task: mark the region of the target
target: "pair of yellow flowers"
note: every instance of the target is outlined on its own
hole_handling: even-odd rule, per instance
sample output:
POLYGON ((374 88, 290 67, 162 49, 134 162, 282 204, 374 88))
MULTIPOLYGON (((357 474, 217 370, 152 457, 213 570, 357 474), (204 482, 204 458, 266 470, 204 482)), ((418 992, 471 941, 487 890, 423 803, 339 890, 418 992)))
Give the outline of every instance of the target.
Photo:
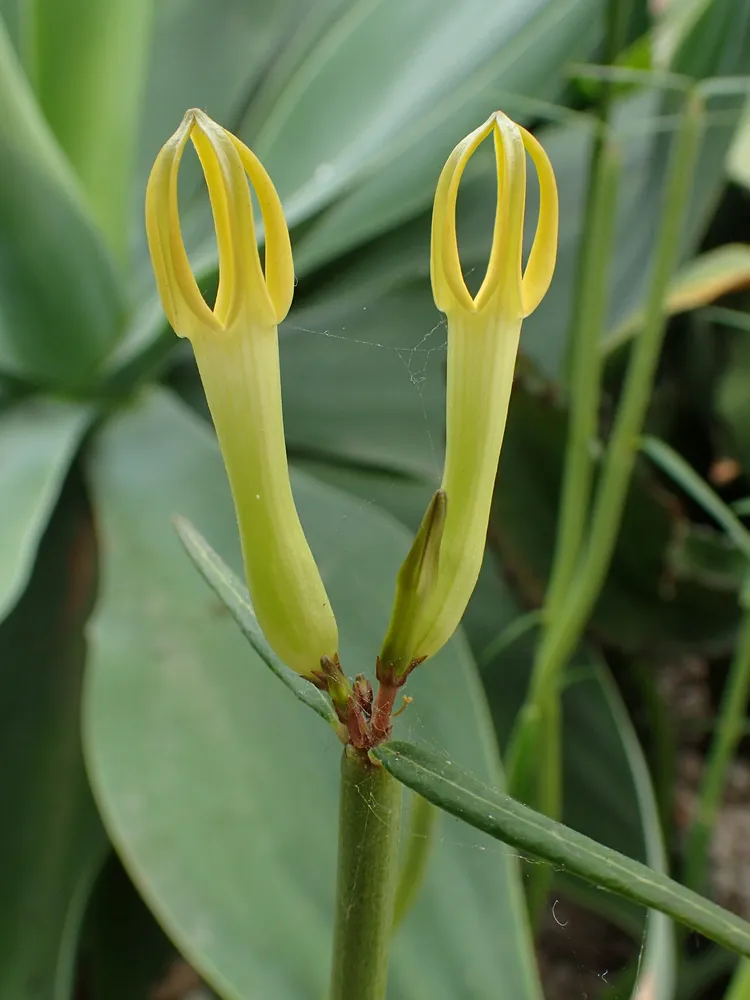
MULTIPOLYGON (((199 110, 191 110, 157 157, 147 188, 146 217, 149 246, 163 308, 176 333, 191 340, 225 463, 237 513, 247 581, 259 623, 270 645, 291 668, 312 679, 319 677, 322 662, 337 662, 338 636, 334 614, 299 520, 290 486, 283 426, 277 328, 292 304, 294 273, 290 240, 278 194, 260 162, 245 145, 199 110), (177 188, 180 161, 188 138, 193 141, 207 182, 218 246, 220 281, 213 311, 204 301, 189 264, 180 229, 177 188), (257 246, 248 176, 260 206, 266 235, 263 268, 257 246)), ((447 316, 448 336, 446 458, 443 479, 398 578, 393 616, 380 653, 378 677, 394 685, 402 683, 412 666, 437 652, 455 631, 475 585, 482 561, 494 481, 504 432, 522 320, 536 308, 549 287, 555 263, 558 221, 557 189, 551 163, 536 138, 498 111, 456 146, 441 173, 434 200, 431 245, 431 280, 436 307, 447 316), (498 189, 492 248, 485 277, 477 296, 470 296, 461 270, 456 231, 456 203, 462 172, 480 142, 493 135, 498 189), (540 206, 535 238, 524 271, 522 265, 527 151, 539 176, 540 206)))

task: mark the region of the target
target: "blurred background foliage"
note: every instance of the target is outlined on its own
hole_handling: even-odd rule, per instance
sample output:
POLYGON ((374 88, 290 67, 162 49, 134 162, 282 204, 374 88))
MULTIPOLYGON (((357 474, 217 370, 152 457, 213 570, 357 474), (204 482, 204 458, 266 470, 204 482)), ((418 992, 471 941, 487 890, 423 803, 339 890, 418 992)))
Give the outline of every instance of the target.
MULTIPOLYGON (((536 632, 532 612, 542 600, 553 554, 567 415, 567 348, 599 77, 581 67, 602 61, 604 0, 0 0, 0 747, 0 1000, 175 1000, 214 991, 226 1000, 295 999, 324 995, 333 899, 337 750, 267 676, 181 552, 169 521, 174 512, 188 515, 231 565, 239 563, 230 499, 191 356, 166 326, 153 288, 142 220, 143 191, 154 156, 189 106, 199 106, 253 147, 278 187, 292 232, 298 288, 281 336, 285 421, 301 516, 337 611, 346 671, 370 670, 390 606, 392 580, 441 472, 446 331, 429 290, 429 211, 437 174, 454 143, 498 107, 535 131, 553 159, 561 195, 560 259, 551 292, 526 324, 482 576, 460 635, 415 679, 400 731, 445 752, 491 783, 502 781, 499 756, 526 688, 536 632)), ((743 75, 750 72, 750 7, 735 0, 676 0, 667 8, 633 0, 619 67, 637 71, 617 84, 611 133, 623 159, 607 328, 601 342, 605 389, 600 430, 606 436, 630 343, 639 331, 676 104, 669 73, 704 84, 708 116, 677 273, 669 290, 670 323, 647 423, 745 516, 750 485, 750 134, 743 75)), ((736 635, 744 564, 719 528, 674 480, 644 460, 634 478, 613 565, 565 687, 565 822, 623 852, 680 876, 690 790, 674 780, 705 750, 736 635), (703 706, 682 718, 678 690, 703 706)), ((424 887, 395 942, 393 1000, 542 997, 521 894, 526 863, 469 829, 441 816, 424 887)), ((709 1000, 731 972, 732 957, 693 939, 675 941, 669 924, 555 872, 549 922, 538 936, 547 995, 709 1000)), ((495 179, 491 160, 478 156, 465 177, 459 204, 459 242, 467 281, 481 278, 491 235, 495 179)), ((207 201, 195 164, 186 160, 180 183, 183 230, 201 287, 209 298, 216 287, 216 252, 207 201)), ((748 854, 729 869, 729 882, 748 882, 748 854)), ((750 892, 729 901, 750 913, 750 892)))

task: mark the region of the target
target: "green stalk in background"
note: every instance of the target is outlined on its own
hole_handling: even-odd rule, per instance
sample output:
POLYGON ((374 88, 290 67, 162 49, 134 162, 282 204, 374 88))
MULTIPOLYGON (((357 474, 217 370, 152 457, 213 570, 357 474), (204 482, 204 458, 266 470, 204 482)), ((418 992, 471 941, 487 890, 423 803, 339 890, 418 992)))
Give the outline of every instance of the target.
MULTIPOLYGON (((746 729, 745 711, 750 691, 750 577, 743 585, 740 595, 742 619, 733 657, 720 708, 713 729, 714 733, 687 841, 685 882, 689 887, 702 892, 705 888, 710 842, 726 781, 728 769, 746 729)), ((709 515, 722 527, 739 551, 745 555, 750 572, 750 532, 734 513, 685 459, 665 442, 647 435, 640 441, 643 452, 709 515)))
MULTIPOLYGON (((600 96, 595 109, 597 124, 592 143, 582 244, 579 259, 569 341, 569 418, 564 471, 554 556, 543 616, 552 621, 570 585, 580 553, 589 512, 594 463, 594 447, 598 437, 598 416, 600 400, 602 359, 599 347, 606 319, 619 172, 619 158, 607 135, 614 85, 610 78, 601 82, 600 96)), ((607 10, 604 63, 611 66, 623 45, 630 9, 628 0, 610 0, 607 10)))
POLYGON ((342 758, 338 866, 333 958, 330 1000, 384 1000, 386 995, 389 952, 393 929, 398 866, 402 787, 380 764, 371 761, 367 753, 346 747, 342 758))
POLYGON ((414 794, 411 798, 408 837, 405 845, 396 894, 394 913, 394 931, 398 928, 413 904, 424 882, 438 817, 438 811, 436 807, 421 796, 414 794))
MULTIPOLYGON (((601 389, 601 354, 599 346, 606 317, 610 267, 617 203, 619 159, 607 136, 614 82, 606 78, 602 83, 596 108, 597 124, 592 145, 583 237, 579 261, 569 341, 570 359, 569 419, 564 470, 554 556, 542 615, 547 627, 556 619, 570 587, 580 555, 589 514, 601 389)), ((559 813, 559 768, 552 759, 538 772, 534 756, 535 726, 529 725, 524 734, 510 744, 508 760, 509 787, 523 800, 535 798, 534 784, 540 775, 547 787, 539 792, 541 799, 549 803, 554 816, 559 813)), ((613 63, 623 44, 630 10, 629 0, 610 0, 607 7, 607 20, 603 58, 608 65, 613 63)), ((557 754, 561 738, 561 712, 550 705, 547 716, 547 752, 557 754)))
POLYGON ((738 963, 726 994, 723 1000, 750 1000, 750 960, 744 959, 738 963))
POLYGON ((691 190, 703 124, 703 102, 698 94, 690 95, 673 144, 664 190, 664 197, 651 284, 647 299, 643 331, 633 349, 613 429, 604 460, 587 543, 565 601, 547 627, 536 655, 528 700, 520 713, 509 751, 510 788, 514 795, 554 817, 560 810, 559 695, 562 673, 582 634, 605 579, 621 523, 629 483, 639 447, 639 436, 646 416, 666 323, 664 304, 667 287, 675 267, 686 207, 691 190))
POLYGON ((606 318, 620 162, 618 154, 610 142, 596 137, 594 147, 584 241, 572 331, 572 360, 569 399, 569 419, 556 546, 544 608, 544 618, 548 623, 554 619, 569 589, 579 559, 589 513, 600 405, 602 357, 599 346, 606 318))
POLYGON ((704 891, 707 877, 709 847, 726 782, 728 769, 744 731, 745 711, 750 691, 750 607, 745 606, 742 621, 707 760, 699 794, 688 835, 684 881, 687 886, 697 891, 704 891))

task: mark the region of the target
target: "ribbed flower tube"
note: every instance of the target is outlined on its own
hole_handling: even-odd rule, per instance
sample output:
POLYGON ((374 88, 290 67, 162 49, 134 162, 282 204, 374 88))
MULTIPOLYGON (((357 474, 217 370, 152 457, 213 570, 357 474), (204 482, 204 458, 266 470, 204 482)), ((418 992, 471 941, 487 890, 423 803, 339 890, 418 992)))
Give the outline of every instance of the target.
POLYGON ((441 486, 443 517, 427 516, 400 574, 391 622, 380 656, 380 675, 385 678, 399 680, 417 663, 436 653, 456 630, 477 581, 483 557, 495 479, 503 439, 523 318, 536 308, 550 285, 556 257, 558 208, 557 190, 551 164, 537 139, 499 112, 458 144, 445 165, 436 190, 432 226, 431 279, 436 306, 446 314, 448 331, 446 458, 441 486), (456 236, 456 204, 462 172, 480 143, 492 134, 494 143, 498 190, 492 246, 487 271, 477 295, 472 297, 463 278, 456 236), (527 151, 538 171, 540 204, 536 233, 525 271, 522 266, 527 151))
POLYGON ((192 109, 157 157, 147 186, 146 227, 156 280, 165 313, 176 333, 191 341, 230 484, 237 517, 248 586, 260 626, 273 649, 292 668, 310 678, 319 670, 321 657, 336 657, 338 640, 336 624, 322 580, 303 531, 292 495, 284 438, 277 327, 288 311, 293 294, 294 278, 290 241, 279 198, 265 170, 251 151, 202 112, 192 109), (188 137, 196 148, 207 184, 217 238, 220 276, 215 306, 212 310, 202 297, 189 264, 181 234, 177 195, 177 180, 181 157, 188 137), (248 176, 258 198, 265 228, 265 268, 261 264, 257 246, 248 176))

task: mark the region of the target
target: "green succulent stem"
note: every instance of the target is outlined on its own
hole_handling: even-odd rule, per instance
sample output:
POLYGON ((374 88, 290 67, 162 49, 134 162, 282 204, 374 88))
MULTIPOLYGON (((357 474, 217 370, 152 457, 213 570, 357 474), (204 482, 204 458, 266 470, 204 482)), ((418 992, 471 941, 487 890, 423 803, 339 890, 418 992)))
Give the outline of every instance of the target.
POLYGON ((371 760, 366 752, 346 747, 342 756, 339 816, 339 845, 333 956, 330 1000, 385 1000, 387 985, 389 953, 393 930, 402 804, 402 786, 379 764, 371 760))
POLYGON ((601 142, 596 138, 593 157, 586 226, 573 319, 569 414, 563 482, 555 552, 543 617, 550 621, 554 618, 569 589, 580 554, 588 521, 595 457, 601 389, 601 352, 599 347, 606 319, 620 163, 619 155, 608 140, 601 142))
MULTIPOLYGON (((614 86, 613 80, 604 79, 594 111, 598 123, 592 139, 583 236, 579 259, 569 338, 569 415, 564 472, 556 545, 544 612, 546 618, 553 618, 570 585, 580 553, 588 517, 595 459, 601 387, 602 357, 600 347, 606 316, 617 202, 620 157, 609 136, 608 129, 614 86)), ((611 0, 608 4, 603 57, 604 64, 613 64, 625 41, 631 3, 627 0, 611 0)))
POLYGON ((651 282, 647 297, 643 330, 633 347, 619 404, 603 464, 590 522, 590 529, 566 593, 546 627, 535 657, 528 699, 519 716, 511 742, 509 757, 509 775, 511 792, 552 817, 559 808, 559 777, 555 780, 541 773, 549 766, 560 772, 559 744, 550 751, 543 746, 551 736, 559 740, 559 698, 563 670, 579 641, 605 580, 620 527, 628 489, 639 448, 639 441, 650 399, 666 323, 664 304, 668 283, 674 271, 699 148, 703 122, 703 107, 698 95, 691 95, 674 139, 666 179, 651 282), (540 763, 538 768, 521 756, 530 753, 540 763), (529 739, 529 729, 535 733, 535 739, 529 739), (525 774, 532 784, 521 779, 525 774))
MULTIPOLYGON (((750 691, 750 608, 745 607, 736 646, 721 704, 691 825, 689 829, 686 853, 685 884, 696 891, 704 892, 708 866, 708 855, 712 834, 725 787, 728 770, 740 740, 744 736, 746 707, 750 691)), ((750 997, 750 976, 749 980, 747 996, 750 997)))
POLYGON ((742 959, 737 965, 727 992, 725 995, 725 1000, 750 1000, 750 960, 746 959, 742 959))

